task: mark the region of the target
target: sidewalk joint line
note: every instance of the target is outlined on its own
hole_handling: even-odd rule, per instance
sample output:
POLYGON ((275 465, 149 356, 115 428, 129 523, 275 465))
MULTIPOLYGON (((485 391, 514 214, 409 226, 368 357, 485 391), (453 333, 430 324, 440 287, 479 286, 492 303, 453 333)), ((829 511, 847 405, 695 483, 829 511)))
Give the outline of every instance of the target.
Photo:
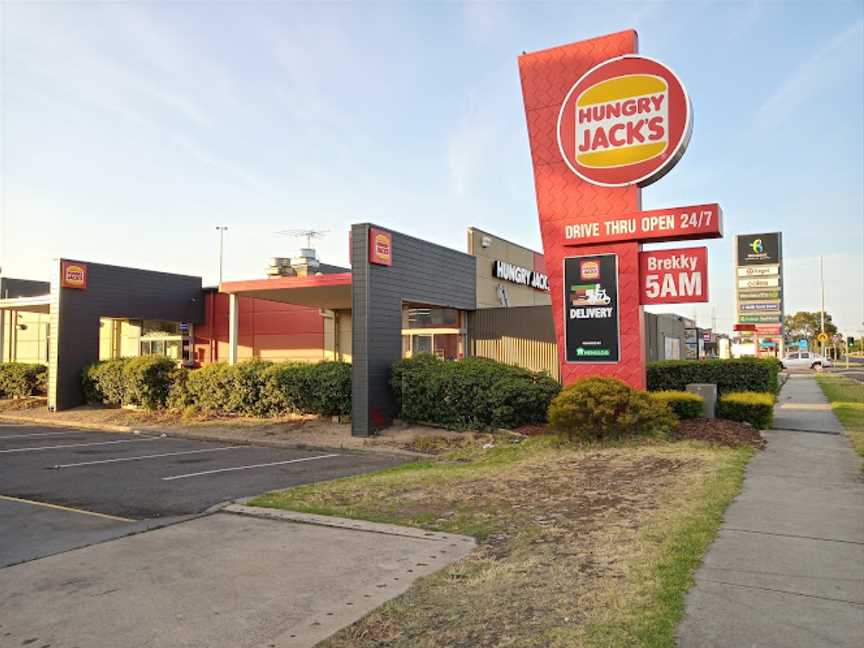
POLYGON ((827 435, 838 436, 842 436, 844 432, 818 430, 798 428, 785 427, 781 428, 771 428, 770 431, 783 432, 790 432, 807 433, 827 435))
POLYGON ((755 530, 736 528, 726 527, 721 529, 721 531, 730 531, 755 534, 764 535, 802 539, 829 542, 859 545, 864 545, 864 542, 860 541, 826 538, 793 534, 755 530))
POLYGON ((734 583, 704 578, 697 578, 698 581, 724 585, 746 589, 758 590, 816 599, 841 603, 857 607, 864 607, 864 602, 852 601, 848 600, 805 593, 766 587, 734 583))

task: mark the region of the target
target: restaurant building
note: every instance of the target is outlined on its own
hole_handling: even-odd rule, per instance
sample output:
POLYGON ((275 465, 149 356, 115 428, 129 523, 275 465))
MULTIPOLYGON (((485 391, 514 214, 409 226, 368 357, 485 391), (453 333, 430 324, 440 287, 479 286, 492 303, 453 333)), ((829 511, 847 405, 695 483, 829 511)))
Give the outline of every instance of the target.
POLYGON ((543 255, 474 227, 468 229, 466 253, 367 223, 351 226, 351 268, 322 264, 313 250, 302 250, 298 257, 272 259, 264 277, 203 288, 201 278, 60 258, 50 283, 3 278, 0 287, 0 361, 37 362, 49 364, 48 406, 58 411, 82 404, 81 370, 93 361, 159 352, 191 367, 253 359, 310 362, 340 360, 353 363, 353 434, 366 435, 390 422, 394 408, 388 384, 390 365, 400 358, 428 352, 450 361, 477 354, 557 375, 557 356, 543 255))

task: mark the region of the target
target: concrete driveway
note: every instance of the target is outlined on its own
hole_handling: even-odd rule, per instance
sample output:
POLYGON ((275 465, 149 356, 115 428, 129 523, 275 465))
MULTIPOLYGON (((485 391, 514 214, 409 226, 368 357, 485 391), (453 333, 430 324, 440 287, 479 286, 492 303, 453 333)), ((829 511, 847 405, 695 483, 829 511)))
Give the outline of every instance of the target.
POLYGON ((277 511, 262 519, 239 507, 238 513, 221 512, 148 532, 2 569, 0 595, 0 645, 63 648, 114 648, 128 646, 152 648, 298 648, 311 646, 364 615, 387 600, 407 590, 414 579, 429 574, 468 554, 475 547, 472 539, 384 525, 350 522, 343 528, 287 521, 277 511))

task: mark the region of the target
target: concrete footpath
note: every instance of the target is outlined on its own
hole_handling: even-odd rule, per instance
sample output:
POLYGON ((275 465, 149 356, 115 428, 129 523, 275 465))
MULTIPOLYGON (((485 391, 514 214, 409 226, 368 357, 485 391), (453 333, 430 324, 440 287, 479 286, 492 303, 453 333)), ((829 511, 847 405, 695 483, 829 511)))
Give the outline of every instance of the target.
POLYGON ((677 634, 681 648, 732 647, 836 648, 861 646, 864 635, 864 483, 859 460, 813 376, 793 374, 782 390, 775 409, 774 429, 767 431, 768 447, 750 463, 742 492, 729 508, 719 535, 710 548, 696 576, 696 584, 686 597, 686 614, 677 634))
POLYGON ((308 648, 408 589, 416 578, 428 575, 467 555, 476 545, 472 538, 393 526, 234 506, 221 512, 173 526, 44 558, 0 570, 0 646, 116 648, 122 646, 169 648, 308 648))

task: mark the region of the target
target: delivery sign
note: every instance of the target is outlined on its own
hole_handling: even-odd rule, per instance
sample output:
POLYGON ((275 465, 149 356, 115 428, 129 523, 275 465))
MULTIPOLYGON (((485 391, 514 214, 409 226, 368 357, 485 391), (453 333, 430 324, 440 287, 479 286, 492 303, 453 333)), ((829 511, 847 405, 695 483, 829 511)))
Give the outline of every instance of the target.
POLYGON ((610 59, 590 69, 570 89, 560 109, 557 128, 559 150, 569 168, 584 180, 597 185, 612 187, 632 185, 645 186, 665 175, 683 155, 689 141, 692 125, 690 102, 685 89, 676 75, 667 67, 655 60, 637 55, 626 55, 610 59))
POLYGON ((700 302, 708 302, 707 251, 707 247, 698 247, 640 252, 640 304, 658 304, 700 302))

